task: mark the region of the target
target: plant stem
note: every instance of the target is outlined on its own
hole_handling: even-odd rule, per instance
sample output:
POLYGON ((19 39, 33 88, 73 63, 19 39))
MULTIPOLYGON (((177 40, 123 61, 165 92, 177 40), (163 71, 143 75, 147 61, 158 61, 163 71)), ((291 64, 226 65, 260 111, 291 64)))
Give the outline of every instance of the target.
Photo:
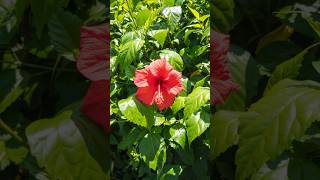
POLYGON ((2 129, 9 134, 15 139, 21 143, 21 144, 26 145, 22 138, 18 135, 16 131, 12 130, 10 126, 8 126, 1 118, 0 121, 0 128, 2 129))

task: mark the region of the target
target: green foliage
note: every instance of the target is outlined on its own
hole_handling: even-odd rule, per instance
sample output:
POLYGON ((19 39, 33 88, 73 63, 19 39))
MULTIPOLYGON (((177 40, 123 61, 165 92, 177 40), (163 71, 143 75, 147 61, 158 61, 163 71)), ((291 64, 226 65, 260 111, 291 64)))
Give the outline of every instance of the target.
POLYGON ((111 121, 113 132, 111 136, 112 149, 115 154, 115 168, 111 176, 117 178, 127 177, 141 179, 177 179, 181 176, 189 176, 196 177, 205 176, 209 173, 205 168, 202 172, 189 171, 196 159, 207 159, 207 154, 199 153, 204 150, 208 152, 208 148, 203 141, 208 138, 207 134, 210 122, 209 105, 210 94, 208 78, 210 73, 209 64, 209 5, 202 0, 192 1, 177 1, 171 0, 159 1, 125 1, 119 0, 111 3, 111 33, 111 83, 116 87, 112 90, 111 105, 111 121), (153 61, 164 57, 174 69, 182 73, 184 89, 175 99, 173 104, 168 108, 160 111, 156 105, 148 106, 136 99, 134 95, 138 88, 133 84, 134 72, 139 69, 143 69, 153 61), (201 84, 197 83, 198 79, 203 79, 201 84))
POLYGON ((26 134, 32 155, 35 156, 39 165, 47 170, 49 177, 53 177, 55 179, 70 179, 74 178, 79 179, 86 179, 91 178, 100 179, 104 179, 106 176, 99 165, 91 156, 88 151, 84 140, 81 135, 80 131, 72 120, 72 111, 66 111, 51 119, 42 119, 34 122, 27 127, 26 134))
POLYGON ((80 26, 100 24, 106 21, 107 1, 59 0, 0 0, 0 162, 1 170, 0 175, 1 179, 100 179, 107 179, 109 175, 108 149, 106 136, 100 128, 88 119, 79 111, 80 107, 79 103, 86 93, 89 84, 77 70, 75 62, 78 58, 80 42, 80 26))
POLYGON ((318 0, 302 1, 295 3, 291 0, 279 2, 277 6, 270 6, 275 2, 270 0, 264 1, 236 0, 232 1, 214 2, 211 11, 213 28, 217 31, 230 32, 232 45, 229 51, 228 56, 232 78, 240 85, 240 90, 230 95, 224 104, 215 106, 211 124, 211 135, 210 140, 212 171, 211 177, 218 179, 258 180, 317 179, 319 175, 319 142, 318 142, 320 111, 319 51, 319 33, 318 0))

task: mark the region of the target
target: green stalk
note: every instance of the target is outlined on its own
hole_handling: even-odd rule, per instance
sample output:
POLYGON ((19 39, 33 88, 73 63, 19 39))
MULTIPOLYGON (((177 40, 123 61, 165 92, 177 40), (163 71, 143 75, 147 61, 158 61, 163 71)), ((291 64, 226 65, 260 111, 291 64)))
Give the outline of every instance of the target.
POLYGON ((1 118, 0 121, 0 128, 2 129, 9 134, 15 139, 25 146, 26 145, 24 141, 17 133, 17 132, 12 129, 11 128, 11 127, 6 124, 1 118))

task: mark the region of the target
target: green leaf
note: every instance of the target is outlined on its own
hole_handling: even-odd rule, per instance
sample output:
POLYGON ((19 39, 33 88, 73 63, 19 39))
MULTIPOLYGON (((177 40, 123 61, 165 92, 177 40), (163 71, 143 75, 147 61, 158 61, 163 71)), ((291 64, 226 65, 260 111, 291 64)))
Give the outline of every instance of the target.
POLYGON ((44 28, 48 21, 51 17, 58 9, 61 5, 61 4, 58 0, 58 2, 55 0, 29 0, 31 5, 31 9, 33 17, 33 20, 35 24, 37 32, 38 38, 40 38, 42 34, 44 28))
POLYGON ((155 126, 160 126, 165 123, 166 123, 166 118, 161 114, 157 114, 155 117, 155 126))
POLYGON ((166 40, 167 36, 167 35, 169 31, 168 29, 162 29, 160 30, 153 30, 149 32, 150 37, 151 36, 158 41, 161 46, 162 48, 166 40))
POLYGON ((28 7, 30 4, 29 0, 17 0, 15 5, 15 9, 17 21, 17 24, 21 24, 20 23, 23 17, 25 11, 28 7))
POLYGON ((162 58, 166 58, 173 67, 174 69, 178 71, 182 71, 183 69, 183 65, 184 67, 183 61, 180 55, 177 53, 173 51, 166 49, 161 51, 160 52, 160 57, 162 58))
POLYGON ((277 66, 268 81, 267 88, 266 86, 265 92, 266 92, 273 87, 272 86, 276 84, 278 82, 284 79, 292 79, 296 78, 299 74, 300 69, 302 65, 303 59, 304 61, 304 56, 307 54, 310 49, 320 44, 319 42, 308 47, 304 50, 294 57, 288 60, 277 66))
POLYGON ((186 119, 192 115, 192 113, 196 112, 197 111, 210 100, 210 89, 207 87, 198 87, 194 89, 191 94, 188 95, 185 101, 184 116, 185 120, 186 119))
POLYGON ((253 180, 289 180, 287 174, 288 167, 289 161, 287 160, 285 160, 280 163, 279 164, 276 168, 272 169, 269 168, 266 164, 261 168, 257 174, 253 175, 254 176, 250 179, 253 180))
POLYGON ((193 140, 200 136, 210 125, 210 114, 205 112, 199 112, 194 115, 193 113, 186 121, 185 121, 187 129, 187 135, 189 144, 191 144, 193 140))
POLYGON ((305 15, 302 15, 302 16, 309 24, 316 33, 320 39, 320 24, 319 22, 314 20, 310 17, 305 15))
POLYGON ((166 7, 170 7, 175 5, 175 0, 163 0, 162 3, 163 6, 166 7))
POLYGON ((199 81, 198 80, 194 86, 194 88, 200 87, 204 86, 209 76, 209 75, 203 78, 199 81))
POLYGON ((305 131, 312 123, 320 118, 320 84, 312 81, 303 81, 283 80, 274 86, 271 90, 266 93, 264 97, 250 107, 248 113, 255 114, 250 118, 243 119, 246 121, 241 121, 239 144, 239 148, 236 154, 236 163, 237 167, 236 176, 239 180, 243 180, 249 177, 256 172, 265 163, 269 160, 275 158, 288 148, 293 140, 303 137, 305 131))
POLYGON ((182 174, 183 168, 179 165, 168 165, 164 167, 162 173, 160 177, 160 180, 178 180, 180 176, 181 172, 182 174))
POLYGON ((175 100, 173 104, 170 108, 172 109, 174 114, 175 114, 185 106, 185 101, 186 97, 178 96, 175 100))
POLYGON ((155 160, 156 156, 157 155, 159 150, 162 145, 163 141, 162 137, 158 134, 146 134, 141 140, 139 143, 139 152, 142 156, 146 162, 152 161, 155 160))
POLYGON ((136 127, 134 127, 129 133, 125 135, 120 143, 119 145, 118 143, 118 147, 120 150, 124 150, 136 142, 137 142, 145 135, 145 131, 142 130, 136 127))
POLYGON ((152 127, 154 124, 154 112, 152 107, 148 107, 144 105, 135 98, 131 96, 126 99, 120 100, 118 104, 120 110, 127 120, 138 125, 148 128, 152 127))
POLYGON ((239 115, 237 112, 227 111, 219 111, 214 114, 214 115, 212 123, 211 137, 210 137, 212 148, 212 158, 214 159, 224 152, 230 147, 238 143, 239 136, 238 135, 238 130, 240 122, 239 121, 239 115))
POLYGON ((148 21, 149 18, 150 20, 150 16, 153 12, 147 8, 145 9, 144 9, 138 12, 136 19, 137 24, 140 28, 141 27, 145 26, 147 21, 148 21))
POLYGON ((234 0, 213 0, 211 4, 210 3, 211 13, 211 19, 213 19, 213 26, 223 32, 228 32, 233 28, 234 12, 235 5, 234 4, 234 0))
POLYGON ((119 53, 117 57, 117 62, 120 66, 120 68, 123 72, 132 62, 134 62, 138 59, 140 50, 143 46, 144 44, 144 40, 139 39, 135 39, 124 44, 121 48, 119 53))
POLYGON ((104 3, 99 2, 101 1, 96 1, 96 4, 89 9, 89 18, 87 19, 85 24, 100 23, 105 21, 107 17, 106 18, 105 14, 107 10, 106 4, 104 3))
POLYGON ((170 137, 171 135, 170 139, 177 143, 183 148, 185 147, 186 139, 186 131, 185 127, 181 124, 177 124, 175 125, 174 125, 169 129, 170 137))
POLYGON ((100 164, 103 169, 103 170, 108 171, 110 168, 109 158, 108 155, 109 151, 109 147, 108 138, 102 128, 96 124, 91 120, 88 119, 85 115, 80 112, 80 103, 75 103, 75 107, 70 110, 73 110, 72 119, 80 131, 81 134, 88 148, 90 155, 100 164))
POLYGON ((3 170, 11 163, 9 162, 13 162, 18 165, 18 164, 22 162, 22 161, 26 156, 29 150, 24 147, 11 148, 6 146, 6 142, 2 140, 0 140, 0 169, 3 170))
POLYGON ((49 29, 49 35, 52 43, 59 52, 64 53, 72 53, 74 50, 79 49, 80 45, 79 46, 80 40, 80 28, 82 24, 81 20, 75 15, 74 15, 69 12, 60 10, 58 13, 54 14, 50 20, 48 25, 49 29))
POLYGON ((163 9, 162 14, 163 14, 165 18, 167 18, 170 23, 174 25, 180 21, 182 13, 182 10, 181 6, 175 6, 173 7, 168 7, 163 9))
POLYGON ((15 102, 18 97, 22 94, 24 90, 23 91, 22 80, 22 76, 21 76, 19 71, 15 70, 7 70, 5 71, 0 71, 0 113, 4 112, 11 104, 15 102))
POLYGON ((148 163, 150 168, 154 170, 155 170, 159 169, 158 170, 162 169, 164 165, 166 162, 166 148, 164 140, 162 138, 161 142, 160 147, 159 147, 157 152, 153 160, 148 163))
POLYGON ((313 61, 312 64, 316 71, 320 74, 320 61, 313 61))
POLYGON ((190 7, 188 7, 189 9, 196 18, 198 20, 200 20, 200 16, 199 12, 194 9, 193 9, 190 7))
POLYGON ((51 179, 91 179, 107 179, 106 175, 98 164, 90 155, 87 149, 85 142, 82 137, 80 132, 71 118, 72 114, 72 111, 66 111, 50 119, 44 119, 38 120, 30 124, 26 129, 26 135, 30 148, 31 153, 37 160, 40 167, 44 167, 46 171, 51 179))
POLYGON ((316 164, 310 160, 304 159, 292 158, 289 163, 288 170, 288 175, 290 180, 315 180, 319 179, 320 175, 320 167, 316 164))
POLYGON ((121 42, 122 44, 126 44, 128 42, 132 40, 140 39, 144 39, 144 37, 141 32, 137 31, 131 31, 129 32, 128 32, 121 37, 121 42))

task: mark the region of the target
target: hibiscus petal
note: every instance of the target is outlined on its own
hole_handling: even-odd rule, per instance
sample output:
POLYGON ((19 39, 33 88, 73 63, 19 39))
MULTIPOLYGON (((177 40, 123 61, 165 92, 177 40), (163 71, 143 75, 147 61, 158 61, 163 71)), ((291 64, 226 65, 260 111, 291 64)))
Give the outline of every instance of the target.
POLYGON ((147 80, 148 75, 148 71, 144 69, 140 70, 136 70, 135 73, 134 84, 138 87, 144 87, 148 86, 148 78, 147 80))
POLYGON ((83 112, 89 119, 94 121, 96 123, 102 127, 103 127, 106 132, 109 132, 110 127, 109 114, 110 116, 109 105, 109 91, 110 93, 109 86, 109 81, 102 80, 100 81, 96 81, 92 82, 84 98, 83 102, 81 106, 81 112, 83 112))
POLYGON ((135 95, 136 95, 137 99, 138 99, 144 103, 144 104, 148 105, 152 105, 154 100, 154 95, 156 91, 156 88, 153 86, 149 86, 147 87, 139 87, 135 95))
POLYGON ((161 92, 164 99, 165 100, 160 103, 157 103, 158 108, 161 110, 162 110, 169 107, 173 104, 175 97, 175 96, 176 95, 172 94, 166 90, 162 89, 162 91, 161 92))
POLYGON ((87 78, 93 81, 101 80, 105 80, 109 79, 108 76, 109 62, 108 64, 109 58, 109 41, 110 37, 108 28, 107 24, 97 26, 89 27, 85 26, 81 28, 80 47, 80 53, 79 58, 77 61, 77 67, 80 72, 87 78))
POLYGON ((212 89, 211 87, 211 103, 214 104, 223 103, 224 101, 229 95, 232 91, 235 91, 239 89, 239 85, 236 84, 232 79, 229 71, 228 64, 228 59, 227 54, 229 50, 230 39, 228 35, 223 34, 213 31, 211 33, 211 52, 210 56, 211 68, 211 77, 210 77, 212 89))
POLYGON ((149 66, 145 68, 148 69, 152 74, 152 75, 160 79, 165 79, 168 75, 168 74, 173 68, 167 61, 166 59, 161 59, 151 62, 149 66))
POLYGON ((181 73, 175 70, 172 70, 168 75, 167 79, 165 80, 163 85, 171 94, 176 95, 180 93, 184 89, 181 80, 182 76, 181 73))

